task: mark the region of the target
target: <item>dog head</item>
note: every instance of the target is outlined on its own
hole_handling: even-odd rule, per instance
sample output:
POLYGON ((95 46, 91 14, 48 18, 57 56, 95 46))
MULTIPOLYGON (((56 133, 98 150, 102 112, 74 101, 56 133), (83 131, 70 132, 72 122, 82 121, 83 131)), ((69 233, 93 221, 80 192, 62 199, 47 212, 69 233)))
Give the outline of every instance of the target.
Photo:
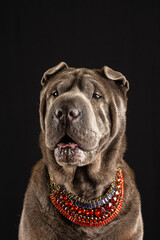
POLYGON ((99 70, 98 69, 92 70, 84 68, 69 68, 66 63, 62 62, 61 63, 45 72, 42 78, 41 83, 43 87, 40 98, 40 122, 46 150, 50 156, 50 159, 57 162, 61 166, 71 165, 82 166, 90 164, 108 148, 115 140, 119 135, 119 141, 124 134, 125 128, 125 116, 127 101, 126 93, 129 88, 129 84, 125 77, 120 73, 106 66, 99 70))

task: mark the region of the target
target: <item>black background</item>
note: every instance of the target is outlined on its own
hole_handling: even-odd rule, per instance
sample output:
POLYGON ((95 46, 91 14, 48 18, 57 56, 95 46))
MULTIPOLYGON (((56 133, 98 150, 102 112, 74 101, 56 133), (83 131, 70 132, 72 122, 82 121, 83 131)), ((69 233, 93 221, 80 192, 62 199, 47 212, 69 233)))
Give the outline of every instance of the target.
POLYGON ((17 235, 24 194, 29 179, 32 166, 41 158, 41 152, 39 148, 39 104, 40 80, 44 71, 62 61, 66 61, 69 66, 77 67, 100 68, 106 65, 123 73, 130 82, 130 90, 128 94, 127 130, 128 145, 125 158, 136 173, 136 181, 141 194, 143 216, 144 220, 145 240, 158 239, 159 226, 158 222, 159 216, 159 158, 160 154, 159 139, 159 124, 160 120, 159 101, 159 62, 160 58, 159 25, 159 2, 149 1, 142 2, 138 1, 126 1, 126 5, 119 1, 53 1, 22 1, 6 1, 1 9, 2 25, 1 35, 2 45, 1 56, 3 64, 1 70, 1 154, 1 205, 1 230, 3 239, 17 239, 17 235))

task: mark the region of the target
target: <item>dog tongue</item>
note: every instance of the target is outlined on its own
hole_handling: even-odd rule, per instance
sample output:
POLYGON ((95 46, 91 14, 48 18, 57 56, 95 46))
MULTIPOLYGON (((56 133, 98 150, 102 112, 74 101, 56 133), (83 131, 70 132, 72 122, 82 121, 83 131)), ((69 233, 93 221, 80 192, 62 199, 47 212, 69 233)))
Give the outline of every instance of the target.
POLYGON ((75 143, 60 143, 56 145, 61 148, 71 147, 69 148, 76 147, 79 145, 75 143))

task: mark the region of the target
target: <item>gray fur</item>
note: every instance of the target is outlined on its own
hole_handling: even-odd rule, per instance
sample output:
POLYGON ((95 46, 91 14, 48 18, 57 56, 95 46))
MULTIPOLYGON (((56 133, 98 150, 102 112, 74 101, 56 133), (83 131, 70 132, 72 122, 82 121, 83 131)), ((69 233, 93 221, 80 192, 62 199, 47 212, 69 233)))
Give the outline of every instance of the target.
POLYGON ((126 142, 125 131, 126 125, 127 91, 129 87, 129 83, 122 74, 111 69, 106 66, 100 70, 78 69, 68 67, 66 63, 60 63, 60 64, 44 73, 42 80, 43 87, 40 98, 40 121, 41 125, 40 144, 43 154, 43 158, 34 166, 25 196, 22 214, 19 229, 19 240, 45 240, 69 240, 94 240, 143 240, 143 224, 141 212, 141 205, 140 196, 136 186, 133 172, 123 158, 126 147, 126 142), (79 226, 71 222, 60 214, 52 204, 49 197, 50 191, 50 184, 48 170, 49 169, 56 184, 63 184, 67 190, 87 200, 102 196, 109 187, 116 171, 117 165, 123 170, 125 185, 125 196, 121 211, 115 219, 105 226, 94 228, 79 226), (56 145, 63 136, 65 131, 78 145, 82 150, 82 159, 76 155, 68 158, 61 158, 60 154, 55 152, 56 145), (56 117, 55 112, 57 108, 66 113, 71 109, 77 109, 79 115, 72 121, 65 123, 67 114, 61 123, 56 117), (104 97, 97 100, 92 97, 93 91, 104 97), (56 98, 52 98, 52 92, 56 89, 61 94, 56 98))

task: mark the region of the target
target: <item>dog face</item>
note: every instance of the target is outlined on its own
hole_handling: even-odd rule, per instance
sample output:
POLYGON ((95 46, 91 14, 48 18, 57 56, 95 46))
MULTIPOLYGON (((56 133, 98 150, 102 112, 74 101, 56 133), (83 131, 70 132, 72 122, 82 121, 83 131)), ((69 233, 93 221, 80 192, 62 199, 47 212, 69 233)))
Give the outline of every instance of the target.
POLYGON ((66 63, 62 63, 44 73, 41 83, 42 83, 43 88, 41 92, 40 107, 40 116, 41 128, 44 135, 45 145, 50 152, 54 161, 55 161, 62 166, 70 165, 83 166, 92 163, 97 155, 102 153, 118 134, 121 134, 125 127, 126 95, 128 88, 128 82, 122 74, 111 69, 105 66, 100 70, 91 70, 83 68, 79 69, 69 68, 66 63))

